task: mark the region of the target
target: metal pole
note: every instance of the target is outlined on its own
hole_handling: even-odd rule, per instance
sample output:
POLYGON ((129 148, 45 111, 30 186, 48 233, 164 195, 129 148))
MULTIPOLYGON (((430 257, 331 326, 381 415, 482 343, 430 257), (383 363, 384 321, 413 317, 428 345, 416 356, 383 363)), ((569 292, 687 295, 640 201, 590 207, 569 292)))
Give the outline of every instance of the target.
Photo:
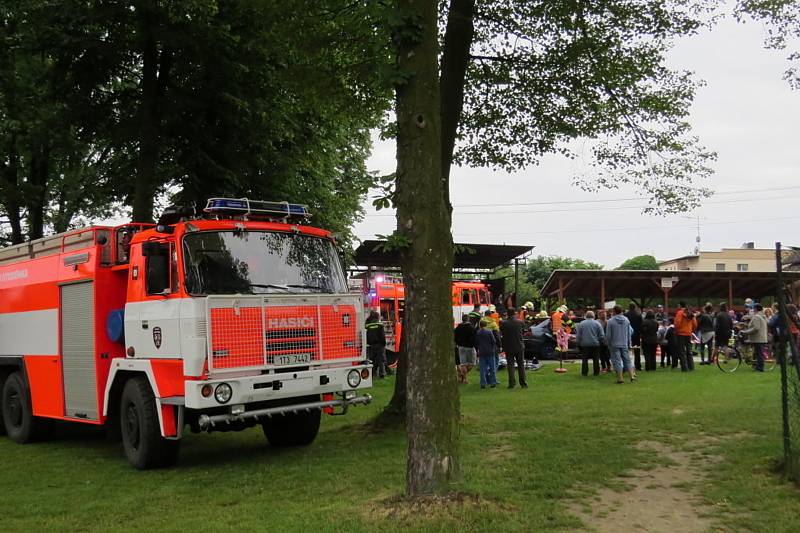
MULTIPOLYGON (((785 298, 782 270, 782 262, 781 243, 776 241, 776 263, 777 297, 779 305, 779 319, 780 323, 778 343, 778 356, 781 369, 781 391, 783 426, 783 440, 785 460, 787 467, 791 467, 791 442, 788 401, 789 401, 786 353, 787 334, 789 331, 789 326, 788 313, 785 298)), ((794 353, 796 349, 792 344, 792 349, 793 361, 797 360, 794 353)))
POLYGON ((519 278, 519 259, 515 257, 514 262, 514 299, 513 303, 515 308, 518 308, 519 278))

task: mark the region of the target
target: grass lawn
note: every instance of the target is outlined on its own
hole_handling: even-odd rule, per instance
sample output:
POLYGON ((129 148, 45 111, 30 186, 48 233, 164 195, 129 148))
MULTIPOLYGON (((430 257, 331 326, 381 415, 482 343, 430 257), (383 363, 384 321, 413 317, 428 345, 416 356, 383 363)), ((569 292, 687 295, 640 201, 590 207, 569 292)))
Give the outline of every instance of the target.
POLYGON ((704 452, 708 457, 706 477, 685 489, 701 496, 718 530, 800 531, 800 491, 771 471, 782 450, 778 371, 760 375, 743 369, 729 376, 712 367, 701 367, 689 374, 660 369, 654 373, 641 373, 638 384, 615 385, 609 376, 581 378, 578 365, 568 365, 569 373, 557 376, 550 365, 533 374, 529 390, 499 388, 481 391, 475 383, 462 388, 462 481, 457 490, 479 496, 466 498, 462 504, 386 511, 384 500, 403 492, 405 440, 401 430, 375 434, 364 430, 362 425, 379 411, 391 395, 392 379, 377 384, 371 406, 354 408, 347 417, 325 417, 320 435, 311 447, 280 451, 269 447, 259 428, 238 433, 190 434, 184 440, 179 468, 163 471, 138 472, 129 467, 118 446, 95 430, 62 428, 51 442, 20 446, 0 437, 1 531, 78 530, 217 530, 326 531, 479 530, 512 531, 575 530, 587 525, 567 510, 567 504, 592 500, 598 487, 624 488, 626 469, 643 469, 666 462, 659 454, 634 446, 641 441, 658 441, 682 450, 704 452), (696 444, 710 436, 719 438, 702 446, 696 444))

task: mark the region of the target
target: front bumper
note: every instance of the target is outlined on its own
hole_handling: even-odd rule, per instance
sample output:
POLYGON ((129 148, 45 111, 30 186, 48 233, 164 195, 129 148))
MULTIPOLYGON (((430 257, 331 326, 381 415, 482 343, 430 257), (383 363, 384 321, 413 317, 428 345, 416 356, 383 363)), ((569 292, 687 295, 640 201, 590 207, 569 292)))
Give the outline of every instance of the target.
POLYGON ((295 397, 352 391, 358 391, 372 387, 372 367, 367 365, 320 368, 291 372, 266 374, 241 377, 221 377, 207 380, 185 381, 185 408, 200 410, 272 400, 286 399, 295 397), (232 395, 229 401, 221 403, 216 400, 213 392, 208 397, 204 397, 201 392, 204 386, 210 385, 214 390, 219 383, 226 383, 232 388, 232 395), (360 372, 364 369, 369 369, 369 377, 362 379, 357 387, 351 387, 347 380, 348 373, 354 370, 360 372))
POLYGON ((341 408, 343 415, 349 406, 361 404, 365 405, 371 403, 372 397, 368 394, 361 396, 355 396, 348 398, 312 402, 252 410, 253 411, 244 411, 236 413, 213 415, 202 414, 198 420, 198 425, 201 430, 209 430, 218 424, 225 424, 252 419, 258 420, 264 418, 269 418, 275 415, 290 413, 308 412, 314 410, 322 410, 328 408, 341 408))

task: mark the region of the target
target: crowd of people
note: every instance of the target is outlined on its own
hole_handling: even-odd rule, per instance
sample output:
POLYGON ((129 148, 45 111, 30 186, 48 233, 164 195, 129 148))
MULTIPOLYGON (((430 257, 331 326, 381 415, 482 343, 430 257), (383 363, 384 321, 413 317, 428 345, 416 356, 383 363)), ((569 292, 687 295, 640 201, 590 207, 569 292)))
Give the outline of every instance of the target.
MULTIPOLYGON (((766 308, 748 298, 745 302, 745 312, 737 312, 721 302, 716 308, 709 302, 700 309, 690 310, 682 300, 674 316, 668 316, 661 305, 641 312, 633 302, 624 314, 618 305, 612 311, 613 315, 608 319, 605 311, 600 311, 597 319, 592 311, 587 311, 577 326, 576 343, 582 358, 582 374, 588 374, 588 361, 592 359, 595 375, 608 371, 605 358, 610 357, 619 382, 623 382, 620 370, 630 372, 631 380, 635 381, 635 371, 642 371, 642 357, 644 361, 644 371, 655 371, 658 367, 657 356, 660 352, 660 366, 690 372, 695 369, 695 354, 699 354, 701 365, 714 364, 719 350, 728 348, 737 333, 742 336, 742 341, 752 345, 755 359, 754 370, 764 372, 764 358, 773 340, 778 338, 780 323, 777 305, 766 308), (609 325, 624 330, 626 325, 631 336, 628 345, 618 336, 610 338, 609 325), (633 362, 625 361, 627 353, 633 353, 633 362), (613 355, 619 349, 619 357, 613 355)), ((793 304, 786 307, 789 315, 789 333, 796 346, 798 341, 798 310, 793 304)))
MULTIPOLYGON (((691 372, 695 367, 695 354, 699 353, 701 365, 713 364, 720 349, 727 348, 736 334, 752 345, 755 356, 755 370, 764 372, 764 354, 773 338, 777 339, 781 324, 777 305, 767 308, 747 298, 744 312, 737 312, 721 302, 716 308, 709 302, 700 309, 691 310, 682 300, 673 317, 660 305, 642 311, 632 302, 625 313, 618 305, 609 310, 571 312, 566 305, 560 305, 550 314, 543 310, 536 312, 532 303, 528 301, 520 310, 504 305, 499 312, 493 304, 484 312, 479 304, 454 328, 455 361, 459 383, 469 384, 468 376, 472 369, 478 367, 480 389, 495 388, 500 384, 497 374, 501 359, 504 354, 508 373, 508 388, 527 388, 524 334, 540 321, 549 319, 549 330, 562 357, 568 352, 570 342, 574 340, 581 358, 581 374, 588 377, 590 361, 594 375, 613 372, 617 383, 623 384, 626 373, 631 383, 636 382, 638 371, 652 372, 659 367, 691 372)), ((379 314, 373 310, 367 320, 367 353, 374 366, 374 376, 380 379, 387 374, 385 351, 386 342, 379 314)), ((788 305, 788 334, 796 346, 800 340, 798 309, 793 305, 788 305)), ((531 366, 535 369, 541 366, 535 358, 531 366)))

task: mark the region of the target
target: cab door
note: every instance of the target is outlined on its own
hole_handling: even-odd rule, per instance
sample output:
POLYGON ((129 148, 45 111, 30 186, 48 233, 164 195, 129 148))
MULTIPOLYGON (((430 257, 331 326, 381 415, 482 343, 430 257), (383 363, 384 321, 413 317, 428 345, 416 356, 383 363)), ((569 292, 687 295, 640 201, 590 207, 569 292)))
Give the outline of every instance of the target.
POLYGON ((134 348, 136 357, 157 358, 181 358, 181 338, 180 333, 181 301, 177 272, 177 258, 174 244, 168 241, 152 240, 136 245, 132 251, 131 283, 135 284, 129 292, 129 299, 126 305, 125 318, 126 343, 134 348))

